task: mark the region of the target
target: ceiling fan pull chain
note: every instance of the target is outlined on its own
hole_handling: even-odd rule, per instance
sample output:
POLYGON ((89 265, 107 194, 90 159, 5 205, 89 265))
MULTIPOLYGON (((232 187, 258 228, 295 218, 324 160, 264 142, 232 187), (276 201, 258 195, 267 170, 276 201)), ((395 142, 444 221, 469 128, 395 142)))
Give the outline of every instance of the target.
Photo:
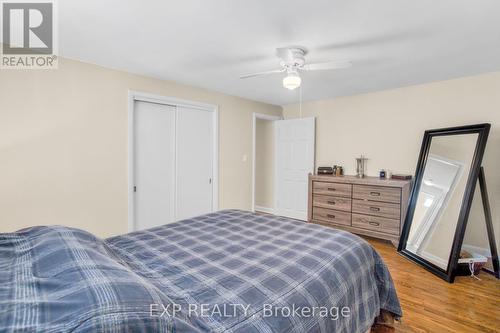
POLYGON ((302 84, 299 88, 299 115, 301 119, 302 117, 302 84))

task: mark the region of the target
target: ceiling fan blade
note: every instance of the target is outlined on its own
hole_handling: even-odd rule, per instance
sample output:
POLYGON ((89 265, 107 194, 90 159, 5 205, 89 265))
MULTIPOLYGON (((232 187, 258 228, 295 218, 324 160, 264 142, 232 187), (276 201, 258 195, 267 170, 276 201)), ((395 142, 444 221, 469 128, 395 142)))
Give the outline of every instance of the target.
POLYGON ((244 79, 253 77, 265 75, 277 73, 281 73, 285 71, 285 69, 283 68, 280 69, 272 70, 261 72, 249 74, 244 75, 240 76, 240 79, 244 79))
POLYGON ((337 69, 348 68, 352 66, 352 63, 348 61, 333 61, 329 62, 317 63, 311 64, 307 64, 305 65, 300 69, 308 71, 321 70, 330 70, 337 69))

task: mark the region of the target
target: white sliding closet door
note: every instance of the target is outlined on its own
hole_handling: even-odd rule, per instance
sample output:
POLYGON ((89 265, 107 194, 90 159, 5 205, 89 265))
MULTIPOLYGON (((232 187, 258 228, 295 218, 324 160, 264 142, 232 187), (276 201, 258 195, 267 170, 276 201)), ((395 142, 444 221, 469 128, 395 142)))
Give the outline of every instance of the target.
POLYGON ((134 195, 134 230, 141 230, 175 221, 175 139, 175 128, 176 108, 168 105, 139 101, 134 101, 134 163, 133 167, 134 173, 134 184, 136 188, 134 195))
POLYGON ((199 109, 183 107, 177 107, 177 161, 176 165, 177 175, 176 198, 176 216, 177 220, 184 219, 212 212, 212 206, 213 196, 212 192, 213 180, 213 112, 199 109))
POLYGON ((276 171, 275 180, 275 214, 302 220, 307 220, 308 186, 308 174, 314 172, 315 154, 315 118, 305 118, 301 119, 281 120, 275 121, 275 159, 276 157, 275 166, 276 171))

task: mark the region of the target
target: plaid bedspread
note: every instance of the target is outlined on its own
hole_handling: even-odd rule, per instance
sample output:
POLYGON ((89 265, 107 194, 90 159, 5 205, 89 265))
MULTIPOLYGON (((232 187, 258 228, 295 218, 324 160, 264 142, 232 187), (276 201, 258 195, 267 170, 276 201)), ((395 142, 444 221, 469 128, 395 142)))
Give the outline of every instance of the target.
POLYGON ((379 256, 367 242, 347 232, 284 218, 235 210, 226 210, 159 227, 102 240, 82 230, 59 226, 30 228, 14 233, 0 234, 0 332, 298 332, 365 332, 382 309, 401 317, 401 310, 389 272, 379 256))

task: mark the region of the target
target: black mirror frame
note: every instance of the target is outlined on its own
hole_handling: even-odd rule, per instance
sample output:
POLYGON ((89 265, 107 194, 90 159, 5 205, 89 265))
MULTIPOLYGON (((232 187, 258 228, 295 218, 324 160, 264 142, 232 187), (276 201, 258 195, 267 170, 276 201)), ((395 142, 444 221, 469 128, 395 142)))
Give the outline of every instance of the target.
POLYGON ((409 205, 404 225, 402 230, 398 247, 398 252, 403 256, 413 261, 422 266, 426 269, 450 283, 454 282, 459 257, 474 194, 491 125, 487 123, 481 124, 429 130, 425 131, 415 175, 415 180, 411 192, 409 205), (441 268, 406 249, 406 245, 414 214, 416 204, 428 155, 433 137, 466 134, 478 134, 476 145, 460 211, 446 271, 441 268))

